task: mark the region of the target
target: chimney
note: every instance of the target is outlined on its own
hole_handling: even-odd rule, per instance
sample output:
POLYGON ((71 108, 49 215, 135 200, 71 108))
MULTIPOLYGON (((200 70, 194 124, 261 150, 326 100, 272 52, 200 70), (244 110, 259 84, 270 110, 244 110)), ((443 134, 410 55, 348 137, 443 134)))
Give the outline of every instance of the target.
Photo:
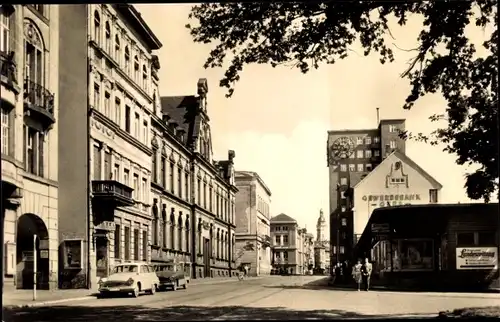
POLYGON ((376 124, 377 128, 378 127, 380 120, 379 113, 379 109, 377 106, 376 111, 377 126, 376 124))

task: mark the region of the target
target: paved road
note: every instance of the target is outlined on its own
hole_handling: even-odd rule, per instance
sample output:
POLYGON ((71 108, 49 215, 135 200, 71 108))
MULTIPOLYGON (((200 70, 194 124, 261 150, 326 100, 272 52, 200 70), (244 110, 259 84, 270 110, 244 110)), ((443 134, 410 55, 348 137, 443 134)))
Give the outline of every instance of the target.
POLYGON ((301 319, 398 317, 404 315, 428 317, 437 315, 439 311, 463 307, 500 305, 500 296, 496 294, 465 294, 386 292, 380 291, 361 292, 346 290, 334 290, 326 286, 324 278, 311 276, 299 277, 289 277, 273 276, 265 279, 237 281, 214 285, 198 285, 174 292, 164 292, 132 298, 93 299, 71 302, 56 306, 39 308, 5 309, 4 314, 4 322, 67 321, 149 321, 218 320, 258 319, 262 320, 279 319, 301 319))

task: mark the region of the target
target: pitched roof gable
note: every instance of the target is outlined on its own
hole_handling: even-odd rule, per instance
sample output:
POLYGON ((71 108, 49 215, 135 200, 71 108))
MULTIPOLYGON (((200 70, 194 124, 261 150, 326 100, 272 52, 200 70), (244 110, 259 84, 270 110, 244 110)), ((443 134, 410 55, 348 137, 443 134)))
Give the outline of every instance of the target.
POLYGON ((402 161, 407 164, 411 167, 426 179, 437 189, 441 189, 442 185, 428 173, 416 163, 412 160, 406 155, 396 150, 387 157, 375 168, 369 173, 360 181, 353 187, 355 188, 359 186, 370 178, 370 177, 379 167, 385 163, 390 162, 388 159, 393 155, 400 159, 402 161))

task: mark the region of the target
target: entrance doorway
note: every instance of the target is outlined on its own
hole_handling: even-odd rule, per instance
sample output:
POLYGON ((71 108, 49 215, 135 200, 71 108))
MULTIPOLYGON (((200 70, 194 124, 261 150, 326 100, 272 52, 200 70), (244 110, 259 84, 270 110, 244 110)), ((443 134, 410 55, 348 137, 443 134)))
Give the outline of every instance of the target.
POLYGON ((95 242, 96 248, 96 271, 97 277, 107 277, 109 272, 108 265, 108 244, 109 246, 108 238, 104 235, 99 234, 96 238, 95 242))
POLYGON ((24 214, 18 219, 17 226, 17 236, 16 240, 17 250, 17 267, 16 271, 17 283, 17 288, 28 289, 32 289, 34 280, 34 256, 36 256, 37 264, 36 272, 37 274, 37 288, 42 289, 49 289, 49 277, 50 273, 49 262, 48 231, 42 219, 36 215, 32 214, 24 214), (34 244, 34 237, 35 233, 38 236, 34 244))

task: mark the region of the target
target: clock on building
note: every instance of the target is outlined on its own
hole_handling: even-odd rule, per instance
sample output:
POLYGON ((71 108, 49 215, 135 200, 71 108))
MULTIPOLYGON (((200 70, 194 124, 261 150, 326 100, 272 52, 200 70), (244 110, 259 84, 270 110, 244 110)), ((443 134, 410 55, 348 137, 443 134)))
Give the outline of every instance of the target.
POLYGON ((346 136, 336 139, 330 147, 329 150, 329 164, 335 163, 342 159, 346 159, 350 157, 353 153, 355 145, 352 139, 346 136))

